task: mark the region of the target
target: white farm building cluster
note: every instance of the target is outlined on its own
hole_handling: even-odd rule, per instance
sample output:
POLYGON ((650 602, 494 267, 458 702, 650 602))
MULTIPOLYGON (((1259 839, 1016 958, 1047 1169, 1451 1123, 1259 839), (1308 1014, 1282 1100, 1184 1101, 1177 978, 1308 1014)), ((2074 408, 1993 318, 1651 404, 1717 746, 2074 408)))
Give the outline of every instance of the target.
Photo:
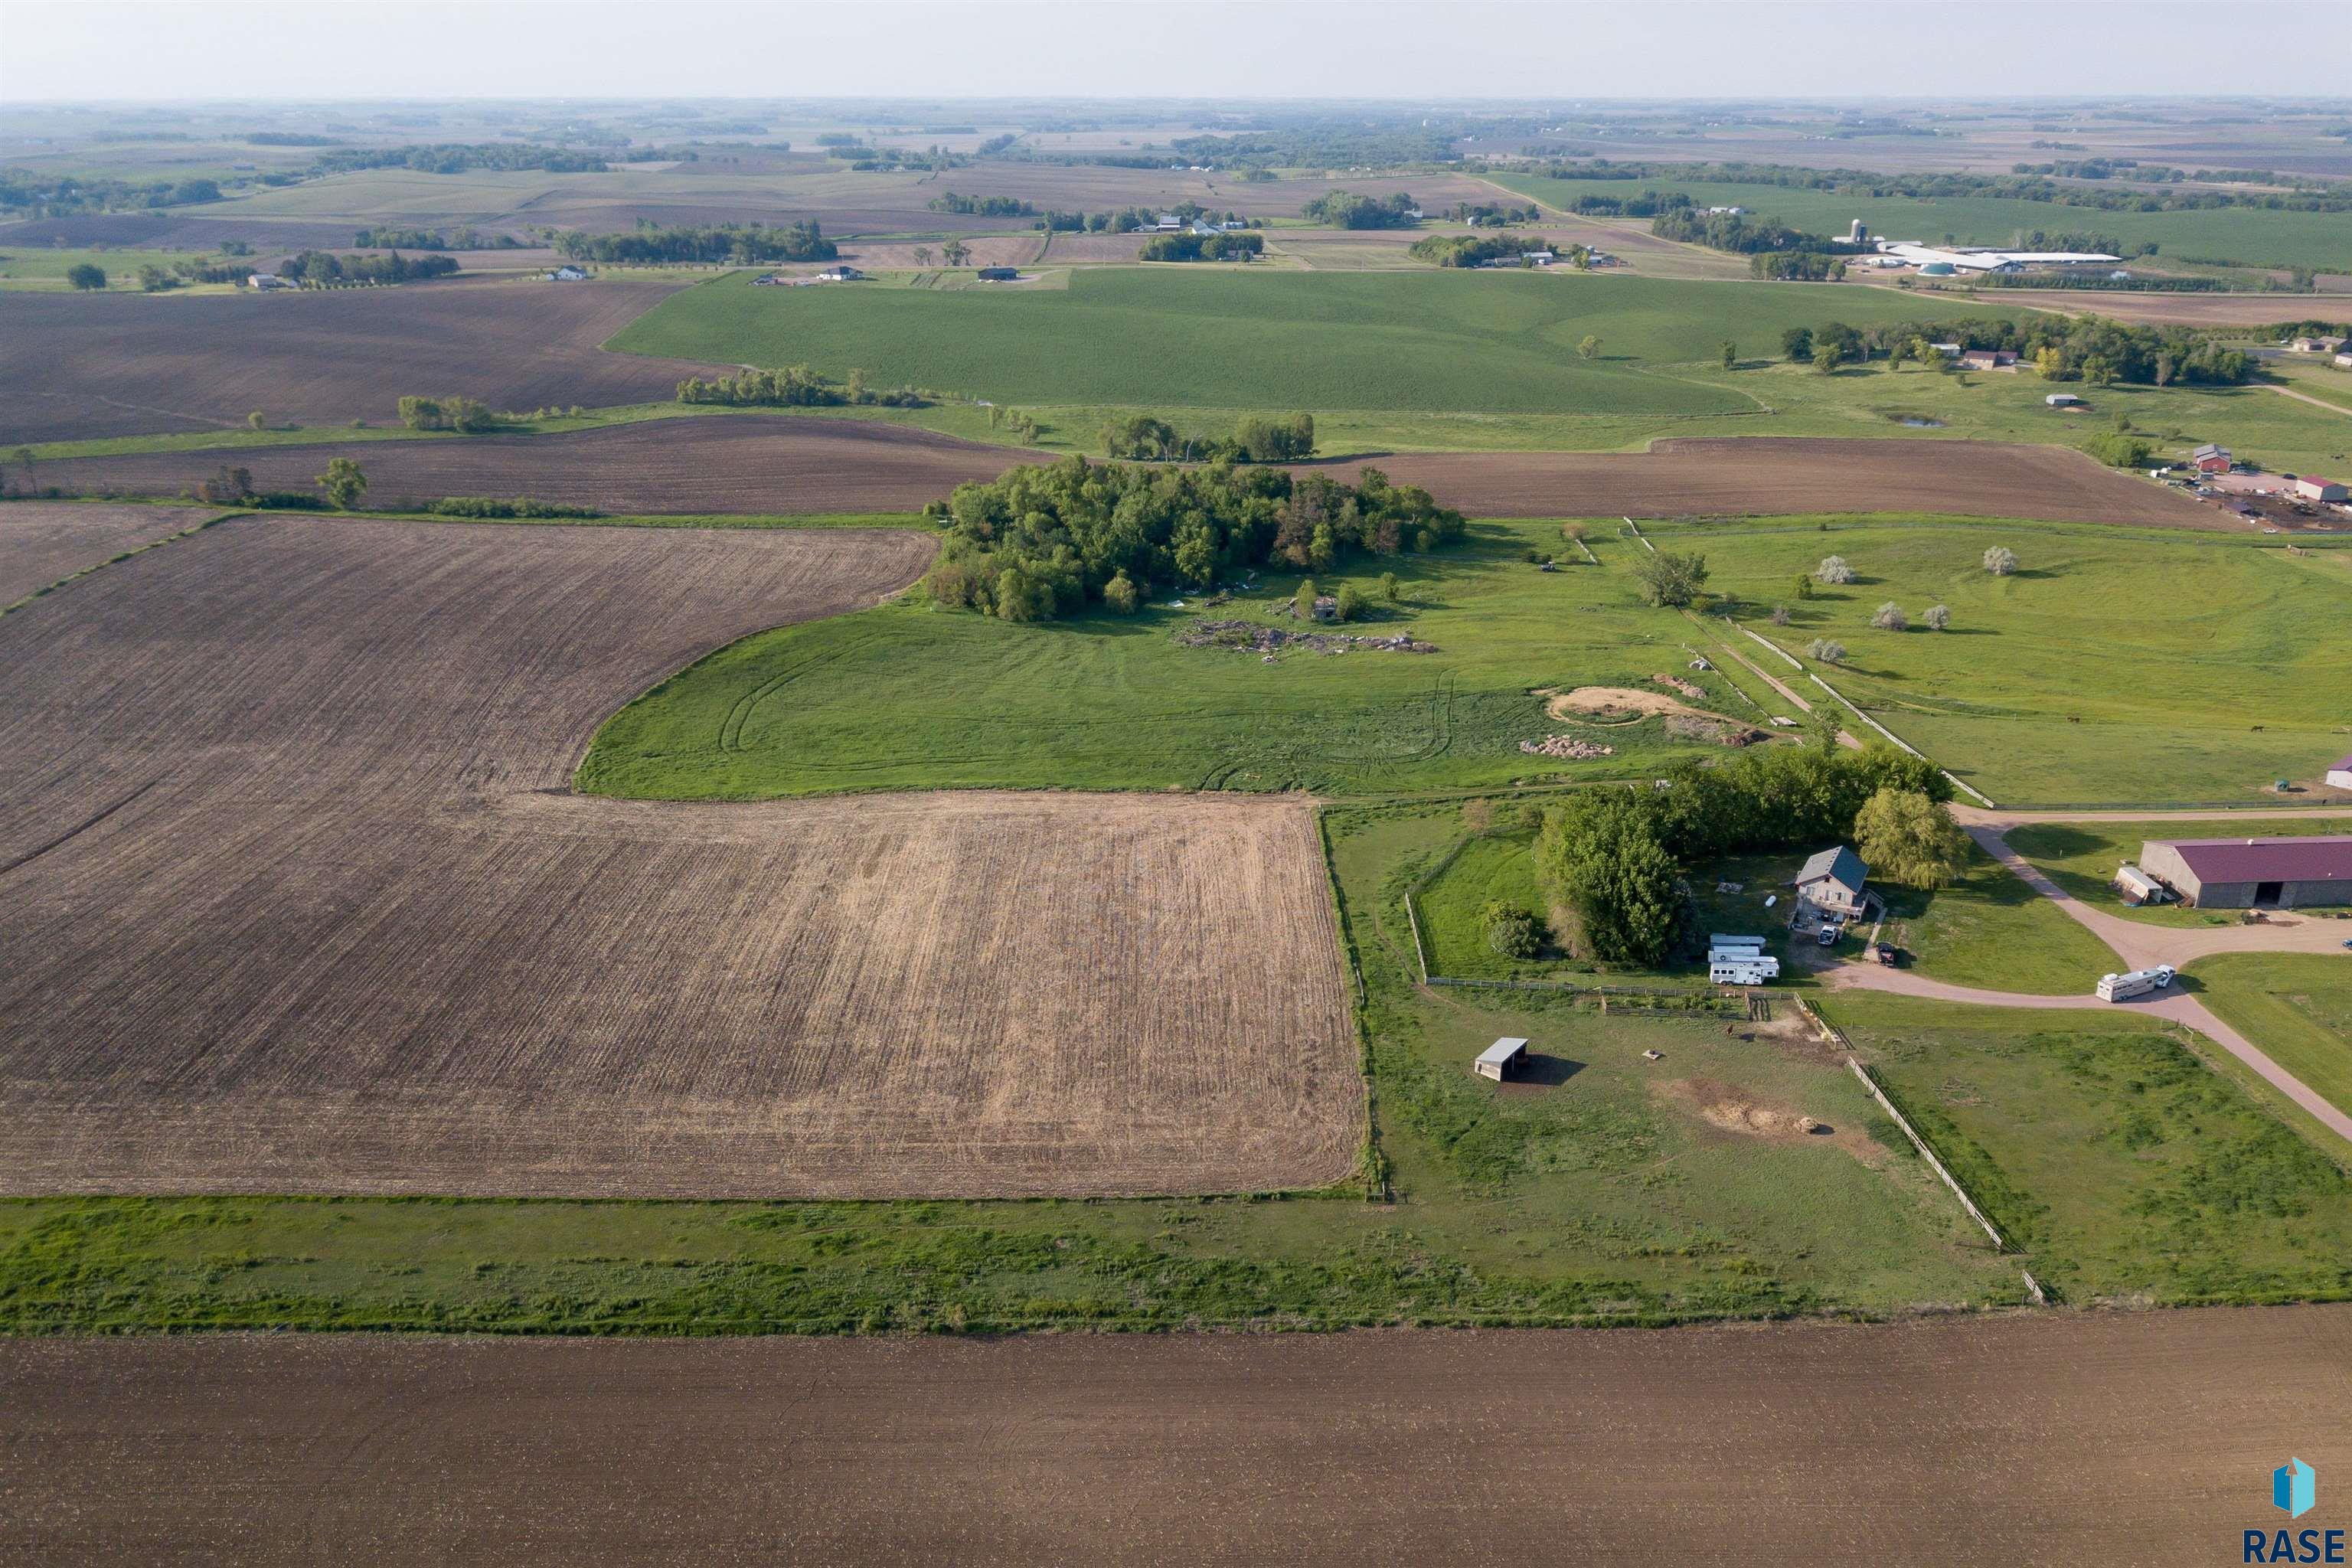
POLYGON ((1872 247, 1874 252, 1864 264, 1883 268, 1915 268, 1927 276, 1950 276, 1964 273, 2015 274, 2032 268, 2116 265, 2122 258, 2096 252, 2014 250, 1969 246, 1932 246, 1917 241, 1895 241, 1872 237, 1863 220, 1855 219, 1850 227, 1847 242, 1854 247, 1872 247))

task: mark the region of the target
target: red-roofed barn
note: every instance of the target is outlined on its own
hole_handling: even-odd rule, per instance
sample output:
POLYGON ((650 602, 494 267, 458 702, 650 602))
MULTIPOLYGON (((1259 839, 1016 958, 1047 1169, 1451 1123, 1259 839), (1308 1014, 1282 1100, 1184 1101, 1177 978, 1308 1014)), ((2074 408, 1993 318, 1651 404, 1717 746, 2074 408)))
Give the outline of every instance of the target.
POLYGON ((2139 866, 2179 893, 2185 901, 2201 908, 2298 907, 2352 904, 2352 836, 2315 836, 2300 837, 2208 839, 2145 842, 2139 866))

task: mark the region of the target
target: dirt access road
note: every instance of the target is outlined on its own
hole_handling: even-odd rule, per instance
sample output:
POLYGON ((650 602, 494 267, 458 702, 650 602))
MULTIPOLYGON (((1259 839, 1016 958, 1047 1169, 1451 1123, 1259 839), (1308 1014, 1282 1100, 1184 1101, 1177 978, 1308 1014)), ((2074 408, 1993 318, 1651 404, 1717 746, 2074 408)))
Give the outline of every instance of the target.
MULTIPOLYGON (((1363 1332, 1321 1336, 1076 1336, 1003 1340, 463 1341, 329 1336, 0 1341, 0 1563, 384 1563, 1327 1564, 1731 1563, 1908 1564, 2238 1563, 2242 1530, 2287 1522, 2270 1508, 2271 1469, 2295 1455, 2326 1478, 2352 1468, 2352 1306, 1931 1319, 1888 1326, 1793 1324, 1650 1331, 1363 1332)), ((2318 1525, 2346 1521, 2323 1481, 2318 1525)))
MULTIPOLYGON (((2006 844, 2006 831, 2025 823, 2211 817, 2210 813, 2015 813, 1957 806, 1952 810, 1978 844, 2010 870, 2111 947, 2126 971, 2169 964, 2176 968, 2217 953, 2251 952, 2341 952, 2345 933, 2339 925, 2316 921, 2222 928, 2173 928, 2126 921, 2077 900, 2006 844)), ((2102 1009, 2119 1006, 2162 1016, 2202 1034, 2227 1050, 2332 1131, 2352 1142, 2352 1116, 2316 1092, 2185 991, 2117 1004, 2104 1002, 2088 993, 2054 996, 2006 993, 1957 985, 1902 970, 1853 962, 1827 973, 1826 983, 1833 988, 1872 989, 1958 1003, 2021 1008, 2102 1009)), ((2310 814, 2328 817, 2352 816, 2352 808, 2323 808, 2310 814)))

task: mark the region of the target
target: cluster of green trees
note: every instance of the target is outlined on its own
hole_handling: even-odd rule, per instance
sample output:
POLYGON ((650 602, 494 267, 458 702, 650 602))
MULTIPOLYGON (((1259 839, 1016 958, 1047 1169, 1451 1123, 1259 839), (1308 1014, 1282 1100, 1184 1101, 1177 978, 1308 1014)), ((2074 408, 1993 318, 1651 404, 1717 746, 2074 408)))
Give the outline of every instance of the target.
POLYGON ((1272 563, 1319 572, 1350 557, 1433 550, 1463 536, 1464 519, 1417 488, 1393 486, 1377 469, 1366 469, 1353 488, 1321 475, 1296 476, 1282 468, 1220 464, 1196 468, 1099 464, 1076 457, 1048 467, 1019 466, 994 482, 964 484, 926 513, 944 523, 947 545, 926 584, 934 601, 1022 622, 1049 618, 1096 600, 1119 611, 1133 608, 1156 583, 1211 584, 1223 571, 1272 563))
POLYGON ((456 258, 442 255, 408 258, 396 251, 383 256, 339 256, 324 251, 304 250, 280 262, 275 272, 280 277, 308 284, 320 285, 349 282, 392 283, 427 279, 451 275, 461 269, 456 258))
POLYGON ((0 171, 0 212, 14 216, 37 212, 54 216, 80 212, 152 209, 221 200, 219 184, 207 178, 138 181, 42 174, 18 166, 0 171))
POLYGON ((429 396, 404 395, 397 402, 398 414, 404 426, 416 430, 446 430, 475 435, 518 422, 513 415, 493 410, 478 399, 461 395, 429 396))
POLYGON ((1311 458, 1317 439, 1312 414, 1296 413, 1273 418, 1252 416, 1241 420, 1229 438, 1186 437, 1167 422, 1150 415, 1138 414, 1117 419, 1104 426, 1101 437, 1111 458, 1151 461, 1283 463, 1311 458))
POLYGON ((1199 235, 1187 232, 1160 234, 1144 242, 1138 254, 1142 261, 1251 260, 1264 253, 1265 237, 1255 230, 1212 235, 1199 235))
POLYGON ((593 235, 576 229, 554 233, 550 242, 555 252, 568 259, 611 263, 723 262, 746 265, 761 262, 824 260, 837 257, 836 245, 823 237, 819 222, 808 218, 785 225, 738 224, 661 227, 641 220, 635 230, 622 234, 593 235))
POLYGON ((247 133, 243 139, 248 144, 265 146, 312 147, 340 146, 343 144, 341 139, 331 135, 282 132, 262 131, 247 133))
POLYGON ((1162 211, 1187 223, 1203 219, 1228 225, 1246 223, 1253 227, 1264 226, 1262 219, 1245 219, 1230 209, 1219 214, 1189 200, 1160 209, 1131 206, 1120 209, 1094 212, 1050 209, 1040 215, 1034 226, 1054 232, 1090 232, 1117 234, 1153 230, 1162 211))
POLYGON ((470 226, 460 226, 451 231, 388 226, 378 226, 356 230, 353 244, 360 247, 423 249, 435 251, 520 248, 523 243, 507 233, 486 236, 470 226))
POLYGON ((940 213, 991 216, 1034 216, 1036 210, 1031 203, 1015 197, 1000 195, 982 196, 964 196, 950 191, 929 201, 926 205, 929 210, 940 213))
POLYGON ((1966 841, 1940 805, 1950 798, 1950 785, 1933 763, 1880 742, 1859 751, 1838 748, 1825 733, 1804 744, 1763 746, 1708 767, 1693 758, 1669 766, 1664 787, 1580 790, 1547 812, 1537 847, 1538 869, 1549 889, 1575 914, 1583 951, 1602 961, 1656 966, 1676 952, 1696 931, 1687 878, 1693 867, 1730 854, 1823 846, 1855 837, 1867 811, 1873 826, 1889 820, 1904 831, 1874 834, 1856 846, 1877 877, 1935 887, 1964 864, 1966 841))
POLYGON ((2252 375, 2254 363, 2245 353, 2224 346, 2210 334, 2189 328, 2126 323, 2100 318, 2078 319, 2037 313, 2022 321, 1969 319, 1941 322, 1889 322, 1861 329, 1837 321, 1784 331, 1781 342, 1786 358, 1828 370, 1883 354, 1895 366, 1908 360, 1948 370, 1952 363, 1930 346, 1937 342, 1957 342, 1965 350, 2010 350, 2053 380, 2084 380, 2095 384, 2241 385, 2252 375))
MULTIPOLYGON (((1176 139, 1170 144, 1190 163, 1248 164, 1301 168, 1391 167, 1402 164, 1456 161, 1454 140, 1465 127, 1452 120, 1415 115, 1383 123, 1345 114, 1306 114, 1298 123, 1223 135, 1205 135, 1176 139)), ((1165 166, 1164 157, 1146 166, 1165 166)))
POLYGON ((1751 275, 1759 279, 1810 281, 1843 280, 1849 266, 1843 257, 1817 250, 1789 250, 1754 253, 1750 258, 1751 275))
POLYGON ((79 263, 68 268, 66 279, 69 286, 76 290, 101 290, 108 287, 109 276, 103 268, 92 263, 79 263))
POLYGON ((836 383, 812 371, 807 365, 798 365, 772 370, 747 369, 733 376, 709 381, 696 376, 678 383, 676 400, 687 404, 745 406, 813 406, 863 405, 914 408, 927 406, 929 400, 915 389, 904 387, 883 389, 869 387, 863 369, 852 369, 845 383, 836 383))
POLYGON ((1419 205, 1409 194, 1399 192, 1382 199, 1347 191, 1333 191, 1307 202, 1302 209, 1302 216, 1312 221, 1342 229, 1365 230, 1408 227, 1418 222, 1419 205))
POLYGON ((1755 255, 1759 253, 1801 251, 1826 252, 1836 248, 1831 240, 1799 230, 1777 220, 1734 214, 1701 211, 1685 196, 1681 205, 1664 208, 1653 221, 1652 233, 1662 238, 1699 245, 1733 254, 1755 255))
POLYGON ((1516 261, 1528 252, 1550 251, 1565 257, 1572 266, 1581 268, 1591 265, 1588 247, 1573 244, 1559 248, 1545 236, 1504 232, 1476 235, 1426 235, 1415 240, 1408 250, 1414 258, 1440 267, 1475 268, 1497 259, 1516 261))
POLYGON ((1455 222, 1475 225, 1505 225, 1522 222, 1532 223, 1543 221, 1541 208, 1532 202, 1518 205, 1457 202, 1448 216, 1455 222))
MULTIPOLYGON (((444 175, 477 170, 568 173, 604 172, 611 166, 606 155, 598 152, 523 143, 448 143, 383 148, 334 148, 323 153, 316 165, 318 173, 331 174, 402 167, 444 175)), ((696 157, 690 150, 661 152, 647 148, 629 154, 625 161, 696 157)))

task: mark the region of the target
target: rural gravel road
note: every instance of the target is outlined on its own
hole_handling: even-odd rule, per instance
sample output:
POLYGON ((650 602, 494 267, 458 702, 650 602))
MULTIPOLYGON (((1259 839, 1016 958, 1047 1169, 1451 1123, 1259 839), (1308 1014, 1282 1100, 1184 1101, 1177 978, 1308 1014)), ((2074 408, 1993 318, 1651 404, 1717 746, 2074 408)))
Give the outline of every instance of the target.
POLYGON ((1653 1331, 1055 1336, 1008 1339, 466 1340, 328 1335, 0 1340, 0 1563, 14 1563, 991 1564, 1884 1563, 2234 1563, 2242 1529, 2270 1522, 2270 1471, 2292 1453, 2328 1476, 2352 1470, 2352 1305, 2244 1310, 1933 1314, 1889 1325, 1795 1323, 1653 1331))
MULTIPOLYGON (((1954 815, 1986 852, 2106 943, 2129 970, 2168 964, 2179 969, 2197 959, 2230 952, 2342 952, 2347 929, 2340 922, 2288 917, 2256 925, 2213 928, 2176 928, 2138 923, 2091 907, 2070 895, 2006 844, 2006 830, 2027 823, 2112 820, 2210 820, 2213 813, 2011 813, 1955 806, 1954 815)), ((2049 996, 1998 992, 1952 984, 1906 971, 1852 963, 1828 974, 1825 982, 1835 989, 1869 989, 1945 1001, 2001 1007, 2091 1009, 2120 1006, 2165 1017, 2211 1038, 2336 1134, 2352 1142, 2352 1117, 2305 1084, 2190 994, 2179 993, 2123 1004, 2105 1003, 2089 994, 2049 996)), ((2352 808, 2323 808, 2311 815, 2352 817, 2352 808)))

